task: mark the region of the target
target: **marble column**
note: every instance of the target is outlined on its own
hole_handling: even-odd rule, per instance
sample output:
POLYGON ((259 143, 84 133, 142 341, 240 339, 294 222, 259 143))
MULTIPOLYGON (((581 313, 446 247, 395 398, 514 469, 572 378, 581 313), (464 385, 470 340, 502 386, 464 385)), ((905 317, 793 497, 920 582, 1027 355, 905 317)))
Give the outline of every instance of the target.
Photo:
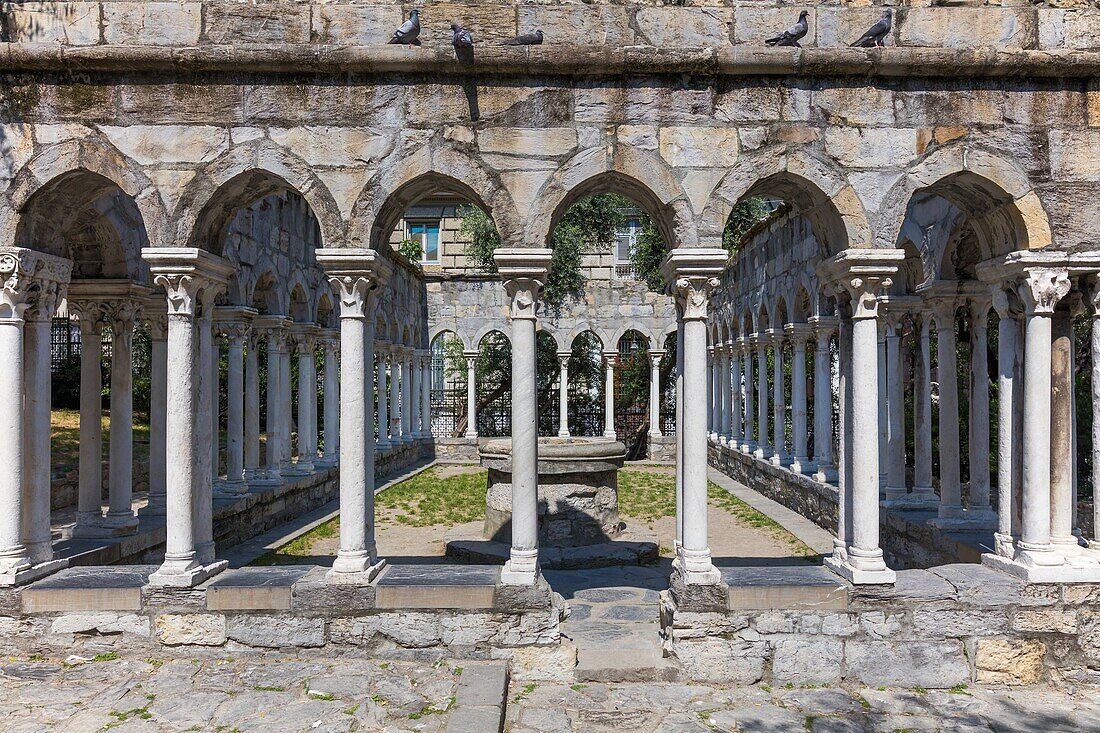
POLYGON ((209 411, 211 423, 211 438, 208 444, 211 451, 210 465, 212 485, 219 483, 220 471, 220 455, 221 451, 220 440, 220 353, 223 331, 220 323, 215 319, 212 323, 211 340, 211 350, 209 363, 211 391, 211 407, 209 411))
POLYGON ((202 441, 203 424, 209 426, 208 415, 200 413, 203 375, 201 349, 197 348, 196 327, 202 330, 202 323, 196 324, 196 316, 204 305, 212 305, 213 296, 223 289, 233 270, 228 262, 203 250, 193 248, 168 247, 143 249, 142 256, 149 266, 155 282, 166 289, 169 310, 168 325, 166 455, 167 504, 166 509, 167 536, 164 563, 149 578, 150 585, 193 587, 226 567, 228 563, 211 558, 212 545, 205 546, 213 528, 200 526, 211 511, 199 505, 212 498, 202 492, 201 481, 209 479, 209 470, 203 476, 201 454, 210 455, 202 441))
POLYGON ((464 355, 467 365, 467 425, 464 437, 474 439, 478 438, 477 427, 476 404, 476 368, 478 356, 478 351, 464 351, 464 355))
POLYGON ((886 344, 887 334, 885 322, 878 322, 877 358, 878 382, 878 426, 879 486, 884 496, 888 481, 889 429, 890 425, 887 389, 888 385, 887 372, 887 349, 886 344))
POLYGON ((971 363, 968 424, 969 444, 969 493, 967 511, 968 522, 975 527, 993 529, 997 527, 997 516, 992 509, 991 503, 989 434, 989 414, 990 408, 988 354, 988 313, 991 306, 989 297, 983 295, 970 299, 970 320, 971 338, 970 343, 971 363))
POLYGON ((939 499, 933 488, 932 465, 931 343, 932 314, 928 311, 921 311, 919 318, 919 328, 914 367, 914 484, 910 499, 910 503, 929 508, 938 507, 939 499))
POLYGON ((1100 489, 1100 275, 1092 274, 1084 278, 1083 288, 1091 317, 1091 381, 1092 425, 1092 484, 1094 488, 1093 511, 1093 535, 1089 545, 1091 550, 1100 553, 1100 502, 1095 495, 1100 489))
MULTIPOLYGON (((24 466, 22 500, 22 537, 31 565, 42 570, 55 563, 51 532, 51 375, 52 369, 51 350, 53 318, 66 294, 66 286, 70 277, 71 265, 67 260, 56 259, 52 262, 55 276, 38 280, 36 288, 23 303, 29 306, 24 313, 22 374, 24 381, 24 466)), ((0 310, 12 315, 18 301, 6 293, 0 296, 0 310)), ((7 280, 12 273, 4 271, 4 255, 0 253, 0 277, 7 280)), ((16 376, 20 373, 16 365, 8 364, 16 376)), ((14 511, 15 507, 6 507, 6 511, 14 511)), ((0 574, 0 585, 6 584, 0 574)))
POLYGON ((148 478, 149 488, 147 504, 138 514, 162 517, 166 511, 166 449, 167 375, 167 306, 163 298, 152 298, 146 304, 144 310, 150 333, 150 435, 148 478))
POLYGON ((814 364, 814 479, 820 482, 836 481, 833 451, 834 420, 833 411, 831 338, 836 329, 836 318, 815 316, 810 319, 815 341, 814 364))
POLYGON ((211 564, 215 558, 215 548, 212 523, 213 485, 214 470, 212 464, 217 455, 210 450, 211 442, 216 439, 215 423, 210 418, 212 412, 217 409, 217 351, 213 318, 215 299, 219 291, 214 288, 207 288, 200 293, 196 363, 196 386, 197 396, 195 441, 199 449, 195 469, 193 520, 196 559, 203 565, 211 564))
POLYGON ((281 325, 269 325, 269 318, 263 318, 266 330, 266 350, 267 368, 265 432, 266 436, 265 449, 265 481, 281 482, 282 474, 280 425, 284 418, 282 414, 280 351, 285 347, 286 335, 281 316, 277 318, 281 325))
POLYGON ((852 337, 852 306, 849 298, 842 290, 837 297, 838 329, 838 349, 836 363, 836 379, 838 399, 838 431, 839 435, 838 456, 838 531, 834 541, 832 558, 836 563, 847 564, 847 547, 852 534, 853 485, 851 468, 852 464, 852 373, 851 369, 852 337))
POLYGON ((77 509, 73 537, 98 537, 103 535, 102 522, 102 447, 103 443, 102 420, 102 332, 105 325, 103 306, 93 301, 77 301, 70 297, 69 305, 77 311, 81 335, 81 366, 80 370, 79 431, 80 447, 78 463, 78 494, 77 509))
POLYGON ((549 268, 552 254, 549 249, 499 248, 493 255, 510 301, 512 380, 512 518, 510 555, 500 574, 501 584, 534 585, 540 576, 538 556, 538 424, 536 390, 536 336, 537 302, 549 268))
POLYGON ((879 522, 878 383, 878 295, 888 288, 904 253, 898 250, 849 250, 842 252, 821 266, 826 278, 840 286, 851 301, 851 331, 850 386, 846 395, 851 400, 845 411, 845 432, 851 447, 845 447, 852 460, 845 468, 850 478, 850 505, 847 509, 851 517, 851 531, 844 561, 833 558, 826 559, 826 565, 853 583, 860 584, 894 583, 896 575, 885 564, 879 541, 879 522))
POLYGON ((728 342, 720 345, 718 352, 720 356, 720 381, 719 388, 720 412, 719 441, 724 445, 728 445, 730 441, 732 420, 731 371, 731 365, 732 345, 728 342))
POLYGON ((753 453, 756 448, 756 442, 757 430, 755 420, 755 403, 754 394, 755 390, 754 375, 754 346, 757 338, 753 335, 746 335, 741 338, 744 361, 743 399, 744 409, 744 431, 742 449, 744 453, 753 453))
POLYGON ((110 432, 108 482, 108 509, 102 524, 116 535, 130 535, 136 533, 139 523, 133 507, 133 331, 139 307, 135 302, 126 300, 113 303, 108 318, 112 332, 111 382, 110 393, 110 432))
POLYGON ((297 324, 294 327, 294 339, 298 354, 297 425, 298 431, 296 471, 300 473, 311 473, 314 469, 314 462, 317 458, 316 447, 316 421, 315 417, 317 402, 316 352, 316 326, 297 324))
POLYGON ((811 335, 811 328, 806 324, 788 324, 785 329, 792 346, 792 402, 791 411, 793 456, 791 458, 790 469, 796 473, 803 473, 811 468, 808 452, 808 422, 806 349, 807 341, 811 335))
POLYGON ((773 451, 770 461, 774 466, 783 466, 789 464, 790 457, 787 451, 785 384, 784 359, 784 341, 782 329, 769 329, 768 335, 773 347, 772 411, 773 451))
POLYGON ((422 357, 418 350, 412 353, 409 360, 411 376, 410 401, 411 438, 418 441, 424 437, 422 414, 422 392, 423 388, 421 363, 422 357))
POLYGON ((685 400, 684 337, 683 329, 678 327, 676 332, 675 399, 675 438, 676 482, 675 486, 676 498, 676 532, 674 540, 674 549, 678 556, 683 546, 683 533, 684 514, 683 507, 684 485, 684 410, 685 400))
POLYGON ((421 438, 432 440, 433 436, 431 403, 432 383, 432 357, 430 351, 425 351, 420 355, 421 385, 420 399, 421 403, 420 411, 421 421, 421 438))
POLYGON ((733 449, 739 449, 743 442, 742 385, 741 371, 742 355, 742 348, 741 339, 731 339, 729 347, 731 355, 730 367, 731 373, 730 400, 730 435, 729 446, 733 449))
POLYGON ((900 331, 902 314, 888 312, 885 316, 886 357, 885 361, 887 414, 888 418, 887 443, 887 452, 883 457, 883 462, 887 467, 886 500, 887 505, 902 505, 908 502, 906 475, 904 418, 904 395, 903 374, 900 343, 901 339, 900 331))
POLYGON ((401 364, 403 349, 401 345, 393 344, 389 354, 389 393, 390 443, 396 446, 405 442, 405 437, 402 432, 401 376, 401 364))
MULTIPOLYGON (((340 421, 339 362, 338 364, 339 342, 338 335, 329 335, 324 342, 324 374, 323 378, 324 400, 324 460, 329 463, 336 463, 339 453, 340 432, 339 434, 340 421)), ((370 377, 374 376, 373 365, 370 365, 370 377)))
POLYGON ((769 426, 769 403, 767 369, 767 351, 771 340, 767 332, 761 332, 757 337, 757 446, 754 454, 759 458, 766 459, 771 459, 773 448, 770 443, 769 426))
MULTIPOLYGON (((679 459, 682 465, 682 495, 680 511, 682 526, 682 541, 673 564, 673 593, 681 585, 719 585, 721 574, 713 564, 708 535, 707 458, 707 430, 705 405, 684 396, 682 418, 677 431, 683 435, 682 447, 679 459)), ((706 376, 708 307, 711 293, 718 284, 717 277, 725 267, 729 255, 723 249, 673 249, 661 267, 666 280, 672 283, 678 307, 678 331, 682 336, 683 372, 685 385, 702 384, 706 376)))
POLYGON ((1075 432, 1073 405, 1075 392, 1073 356, 1073 307, 1070 302, 1075 296, 1063 298, 1055 309, 1051 323, 1052 331, 1051 362, 1051 446, 1050 513, 1051 519, 1050 540, 1057 552, 1065 556, 1080 555, 1081 549, 1073 532, 1074 492, 1074 466, 1073 437, 1075 432))
POLYGON ((252 482, 264 478, 260 464, 259 356, 258 355, 260 335, 254 327, 248 331, 246 344, 244 386, 244 477, 246 482, 252 482))
POLYGON ((707 347, 707 357, 705 379, 706 390, 707 422, 708 439, 713 440, 717 437, 715 428, 716 418, 715 398, 717 394, 715 368, 715 359, 714 348, 712 345, 707 347))
POLYGON ((401 406, 400 417, 402 442, 407 444, 413 442, 412 425, 412 369, 413 349, 407 346, 403 348, 400 367, 401 385, 400 383, 401 406))
POLYGON ((375 578, 385 563, 377 558, 374 509, 374 420, 371 387, 374 364, 374 289, 384 282, 387 271, 386 263, 372 250, 332 250, 317 251, 318 262, 328 275, 340 306, 340 472, 340 545, 332 568, 326 576, 330 583, 366 585, 375 578))
POLYGON ((389 346, 381 342, 377 344, 375 353, 377 386, 377 421, 378 429, 377 450, 387 450, 391 447, 390 434, 390 423, 388 406, 389 402, 388 373, 388 364, 390 356, 389 346))
POLYGON ((280 464, 284 476, 292 466, 293 395, 292 388, 291 353, 289 331, 286 331, 279 347, 279 360, 280 374, 279 378, 280 418, 278 425, 280 464))
POLYGON ((1015 543, 1019 536, 1019 476, 1021 447, 1018 440, 1018 431, 1021 427, 1019 414, 1021 393, 1021 356, 1017 338, 1019 330, 1019 301, 1011 286, 998 282, 992 288, 992 304, 998 315, 998 434, 997 438, 998 466, 997 484, 998 496, 997 530, 994 537, 995 552, 1002 557, 1012 558, 1016 550, 1015 543))
POLYGON ((648 434, 651 439, 663 437, 661 429, 660 408, 660 365, 665 354, 664 350, 650 350, 648 354, 650 365, 649 396, 649 429, 648 434))
POLYGON ((605 401, 605 416, 603 437, 616 440, 615 417, 615 367, 618 354, 614 351, 604 351, 603 360, 605 375, 604 393, 605 401))
POLYGON ((956 346, 955 329, 955 302, 953 298, 934 302, 937 340, 937 371, 939 387, 939 438, 940 500, 937 518, 931 520, 934 526, 955 527, 965 522, 965 512, 961 503, 960 455, 956 346))
POLYGON ((558 437, 569 437, 568 414, 569 399, 568 376, 568 365, 571 354, 570 352, 558 352, 557 355, 559 363, 559 427, 557 433, 558 437))
POLYGON ((246 322, 223 324, 227 337, 227 378, 226 477, 226 484, 222 488, 224 493, 240 495, 246 493, 246 486, 244 480, 244 405, 245 401, 244 388, 244 348, 248 327, 246 322))

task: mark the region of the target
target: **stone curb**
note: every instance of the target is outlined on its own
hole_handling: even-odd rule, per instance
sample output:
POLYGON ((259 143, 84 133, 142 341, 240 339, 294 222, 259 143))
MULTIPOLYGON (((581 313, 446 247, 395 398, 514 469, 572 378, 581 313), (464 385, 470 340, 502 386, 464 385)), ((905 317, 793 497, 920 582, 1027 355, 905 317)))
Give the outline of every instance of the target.
POLYGON ((496 663, 470 665, 464 668, 463 673, 457 685, 454 707, 446 729, 446 733, 499 733, 503 728, 509 679, 507 665, 496 663))

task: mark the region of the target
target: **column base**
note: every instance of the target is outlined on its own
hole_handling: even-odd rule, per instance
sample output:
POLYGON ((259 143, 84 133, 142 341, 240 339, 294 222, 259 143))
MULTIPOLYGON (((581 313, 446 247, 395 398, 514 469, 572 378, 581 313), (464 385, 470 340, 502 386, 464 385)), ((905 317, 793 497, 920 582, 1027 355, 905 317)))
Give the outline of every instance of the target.
POLYGON ((375 443, 375 447, 376 451, 388 451, 391 447, 392 443, 388 440, 383 442, 379 441, 375 443))
POLYGON ((839 576, 855 585, 877 585, 894 584, 896 580, 896 572, 886 567, 882 569, 872 570, 859 568, 852 564, 851 557, 845 560, 840 560, 833 557, 824 558, 824 566, 839 576))
POLYGON ((916 490, 909 492, 902 488, 887 487, 886 498, 882 503, 882 507, 900 509, 936 509, 939 505, 938 497, 930 490, 916 490))
POLYGON ((68 567, 68 559, 55 559, 49 561, 36 564, 18 565, 0 573, 0 587, 11 587, 25 585, 68 567))
POLYGON ((538 558, 538 550, 520 550, 512 548, 509 558, 501 570, 500 583, 506 585, 534 585, 537 581, 541 574, 538 558))
POLYGON ((940 505, 941 515, 928 521, 929 526, 945 530, 972 530, 995 529, 998 524, 997 514, 988 509, 976 510, 972 513, 965 509, 952 507, 945 517, 944 512, 945 506, 940 505))
MULTIPOLYGON (((651 439, 656 439, 664 437, 663 433, 659 431, 650 431, 647 436, 651 439)), ((558 437, 568 437, 568 435, 563 436, 560 432, 558 437)))
POLYGON ((222 481, 215 484, 213 488, 213 497, 216 499, 234 499, 239 498, 248 494, 248 484, 243 480, 235 481, 222 481))
POLYGON ((300 476, 304 476, 314 472, 314 464, 310 461, 303 462, 300 460, 285 472, 289 475, 300 476))
POLYGON ((204 582, 208 579, 228 568, 228 560, 217 560, 205 565, 193 559, 180 561, 167 559, 159 569, 149 576, 149 585, 161 587, 192 588, 204 582))
POLYGON ((613 431, 609 432, 605 430, 602 437, 613 441, 617 439, 617 434, 613 431))
POLYGON ((813 463, 806 457, 795 456, 790 460, 789 468, 793 473, 801 474, 810 473, 814 468, 813 463))
POLYGON ((773 466, 782 467, 788 467, 791 463, 791 457, 784 452, 776 452, 770 457, 769 461, 773 466))
POLYGON ((681 546, 677 548, 676 557, 673 562, 674 567, 685 585, 715 585, 721 583, 721 572, 713 564, 710 550, 689 550, 681 546))
POLYGON ((763 459, 770 459, 772 455, 772 451, 770 446, 760 446, 758 445, 753 452, 753 454, 756 458, 763 459))
POLYGON ((103 520, 103 526, 115 531, 115 536, 123 536, 134 534, 138 531, 139 521, 137 516, 132 511, 114 513, 108 511, 103 520))
POLYGON ((837 484, 839 479, 837 467, 830 465, 818 465, 816 468, 812 478, 820 483, 837 484))
POLYGON ((1020 550, 1013 559, 992 553, 982 554, 982 564, 1032 583, 1100 583, 1100 563, 1085 565, 1067 563, 1066 558, 1055 552, 1039 552, 1020 550), (1037 558, 1041 563, 1051 560, 1060 564, 1039 564, 1035 555, 1048 555, 1054 555, 1050 558, 1043 557, 1037 558))
POLYGON ((369 585, 387 566, 387 562, 384 558, 375 560, 369 553, 352 553, 338 556, 333 568, 326 573, 326 582, 333 585, 369 585))
POLYGON ((113 523, 108 523, 107 518, 102 515, 84 515, 78 514, 76 523, 71 531, 70 537, 77 539, 100 539, 126 536, 135 533, 137 529, 137 517, 134 516, 131 525, 123 522, 113 523))

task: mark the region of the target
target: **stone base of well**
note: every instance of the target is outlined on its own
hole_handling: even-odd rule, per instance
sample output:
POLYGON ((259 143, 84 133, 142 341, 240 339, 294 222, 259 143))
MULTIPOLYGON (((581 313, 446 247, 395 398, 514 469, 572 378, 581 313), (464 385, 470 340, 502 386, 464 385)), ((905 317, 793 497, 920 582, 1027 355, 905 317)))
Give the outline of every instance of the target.
MULTIPOLYGON (((539 565, 545 569, 577 569, 631 565, 649 565, 659 560, 657 538, 655 533, 627 528, 616 539, 598 544, 562 547, 546 545, 539 547, 539 565)), ((497 565, 502 564, 510 557, 510 544, 484 539, 478 534, 457 529, 448 532, 445 538, 446 556, 458 563, 497 565)))
POLYGON ((956 564, 925 570, 899 571, 893 586, 851 586, 819 567, 723 569, 723 584, 728 586, 728 606, 718 610, 711 602, 694 607, 689 599, 669 591, 662 595, 661 622, 665 654, 679 662, 682 680, 733 684, 814 685, 848 683, 872 686, 944 688, 973 683, 1028 684, 1043 682, 1100 683, 1100 585, 1032 584, 980 565, 956 564))

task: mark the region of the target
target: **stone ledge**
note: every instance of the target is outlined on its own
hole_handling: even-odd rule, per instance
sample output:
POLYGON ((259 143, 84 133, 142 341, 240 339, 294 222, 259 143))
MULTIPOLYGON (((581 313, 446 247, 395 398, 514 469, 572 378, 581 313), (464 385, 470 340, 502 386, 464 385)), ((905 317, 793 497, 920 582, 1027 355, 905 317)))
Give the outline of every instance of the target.
POLYGON ((212 45, 181 47, 127 45, 65 46, 47 43, 8 43, 0 44, 0 71, 111 72, 129 74, 144 72, 180 72, 363 74, 425 73, 452 76, 495 74, 558 76, 617 76, 622 74, 747 76, 988 77, 1086 78, 1100 75, 1100 52, 1069 50, 1028 50, 962 49, 919 47, 891 47, 879 49, 731 47, 709 48, 666 48, 650 46, 602 47, 557 44, 543 47, 479 47, 476 64, 458 65, 450 48, 297 44, 212 45))

